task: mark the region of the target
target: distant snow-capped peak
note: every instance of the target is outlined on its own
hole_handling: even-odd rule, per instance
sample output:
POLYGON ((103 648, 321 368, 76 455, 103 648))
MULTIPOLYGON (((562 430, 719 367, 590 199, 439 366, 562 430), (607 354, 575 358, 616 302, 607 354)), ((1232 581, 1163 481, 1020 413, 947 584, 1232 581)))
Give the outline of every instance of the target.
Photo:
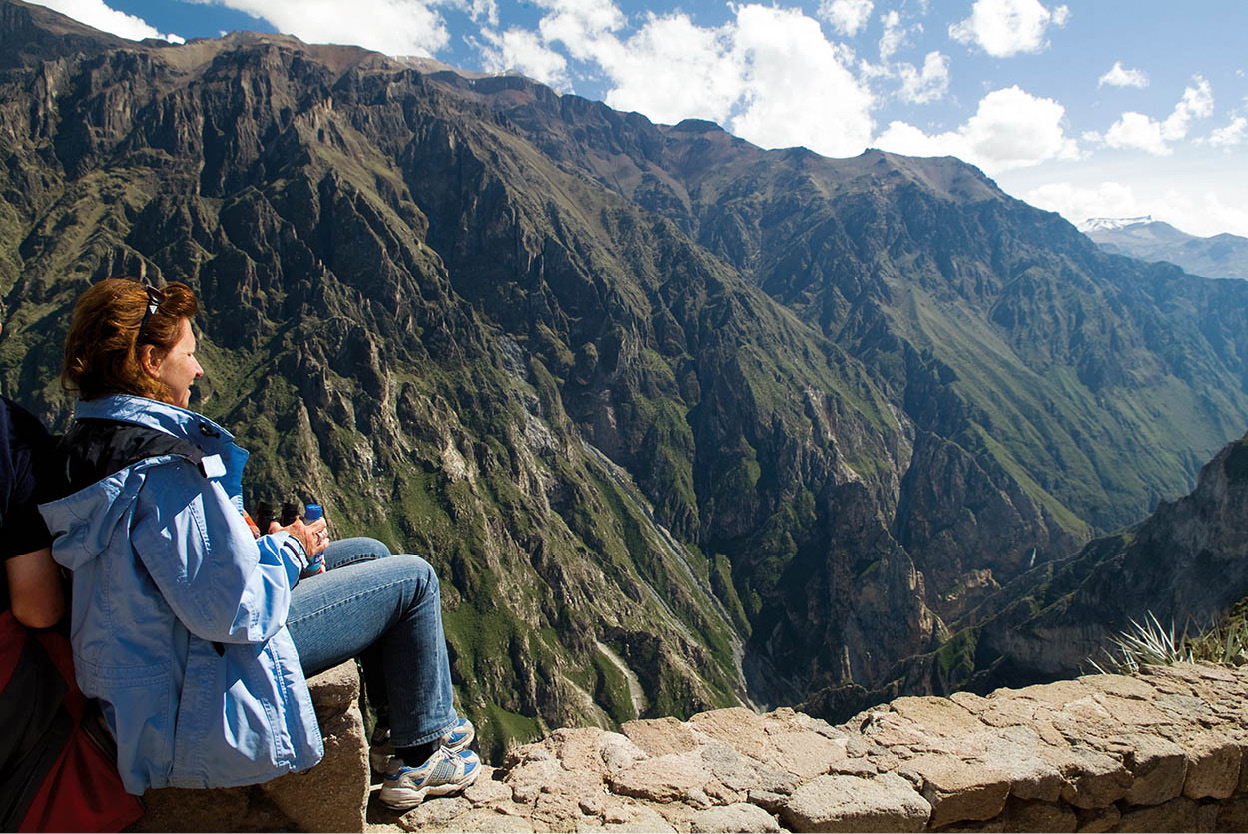
POLYGON ((1154 218, 1150 215, 1127 218, 1089 218, 1077 226, 1079 230, 1086 233, 1092 231, 1111 231, 1138 224, 1154 222, 1154 218))

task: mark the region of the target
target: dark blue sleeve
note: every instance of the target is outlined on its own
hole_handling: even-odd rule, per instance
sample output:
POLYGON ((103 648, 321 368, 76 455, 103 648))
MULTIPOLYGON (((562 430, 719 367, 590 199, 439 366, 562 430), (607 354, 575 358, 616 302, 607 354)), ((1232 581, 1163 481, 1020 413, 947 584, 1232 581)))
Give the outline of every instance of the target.
POLYGON ((0 397, 0 560, 40 550, 51 545, 52 538, 37 507, 40 495, 36 474, 51 452, 52 441, 46 430, 37 418, 5 398, 0 397))

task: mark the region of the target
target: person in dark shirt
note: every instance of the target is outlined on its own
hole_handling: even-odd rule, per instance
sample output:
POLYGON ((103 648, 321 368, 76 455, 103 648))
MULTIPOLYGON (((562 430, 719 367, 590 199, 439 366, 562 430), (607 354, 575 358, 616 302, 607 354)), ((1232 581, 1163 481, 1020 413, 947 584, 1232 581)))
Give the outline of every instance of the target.
POLYGON ((0 396, 0 556, 5 568, 0 574, 0 614, 10 610, 17 621, 30 628, 47 628, 58 622, 64 614, 65 601, 58 569, 51 556, 51 536, 36 506, 40 498, 36 476, 42 457, 51 450, 51 438, 38 419, 8 399, 0 396))

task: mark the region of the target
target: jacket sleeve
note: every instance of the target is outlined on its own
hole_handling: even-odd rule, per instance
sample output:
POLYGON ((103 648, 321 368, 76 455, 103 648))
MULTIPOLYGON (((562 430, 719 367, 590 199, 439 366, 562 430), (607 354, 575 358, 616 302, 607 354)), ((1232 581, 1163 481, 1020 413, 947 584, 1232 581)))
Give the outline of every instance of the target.
POLYGON ((176 615, 193 634, 205 640, 234 643, 263 642, 278 632, 286 622, 292 589, 307 558, 295 538, 284 532, 255 539, 237 508, 218 482, 204 477, 196 468, 181 459, 147 469, 145 482, 139 494, 131 535, 133 548, 176 615))

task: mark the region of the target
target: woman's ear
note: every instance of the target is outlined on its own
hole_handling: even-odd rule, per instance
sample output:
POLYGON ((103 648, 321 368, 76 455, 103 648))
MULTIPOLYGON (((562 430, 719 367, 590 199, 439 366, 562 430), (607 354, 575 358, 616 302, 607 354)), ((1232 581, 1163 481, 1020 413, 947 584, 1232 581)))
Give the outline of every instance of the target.
POLYGON ((139 352, 139 360, 144 372, 154 379, 160 380, 160 367, 162 363, 163 357, 158 354, 153 344, 145 344, 140 347, 139 352))

